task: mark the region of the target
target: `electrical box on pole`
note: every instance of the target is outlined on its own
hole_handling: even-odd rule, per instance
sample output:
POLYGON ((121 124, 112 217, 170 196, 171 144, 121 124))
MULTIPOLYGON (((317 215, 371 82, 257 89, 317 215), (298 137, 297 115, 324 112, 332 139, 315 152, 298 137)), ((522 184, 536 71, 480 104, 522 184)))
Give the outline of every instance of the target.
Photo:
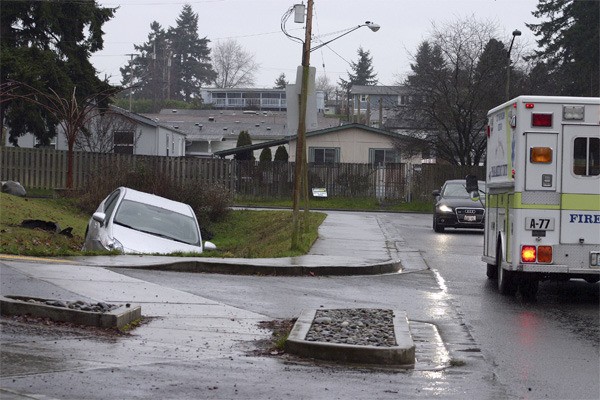
POLYGON ((294 5, 294 22, 297 23, 304 23, 305 9, 305 5, 303 4, 298 4, 294 5))

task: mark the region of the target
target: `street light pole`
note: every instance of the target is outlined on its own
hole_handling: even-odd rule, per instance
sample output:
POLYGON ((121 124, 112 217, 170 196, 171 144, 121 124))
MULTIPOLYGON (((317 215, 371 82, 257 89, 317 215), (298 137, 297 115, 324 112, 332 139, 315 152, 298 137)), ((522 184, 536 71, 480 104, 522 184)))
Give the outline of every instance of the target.
MULTIPOLYGON (((303 46, 302 59, 302 77, 300 99, 296 147, 296 156, 294 174, 293 203, 292 232, 292 242, 291 247, 293 251, 299 249, 299 238, 300 234, 299 219, 300 195, 302 188, 302 183, 306 170, 306 153, 305 148, 306 144, 305 139, 309 73, 311 44, 312 26, 312 16, 313 0, 308 0, 307 3, 305 38, 303 46)), ((305 201, 309 201, 306 197, 305 201)))
MULTIPOLYGON (((330 40, 311 48, 313 0, 307 0, 305 38, 303 42, 302 59, 302 78, 300 90, 298 124, 296 146, 296 154, 294 170, 293 201, 292 232, 292 237, 291 250, 299 250, 300 228, 300 219, 299 214, 301 193, 303 193, 305 204, 305 225, 308 224, 308 176, 306 142, 306 122, 310 68, 310 55, 311 51, 318 49, 343 36, 363 26, 367 26, 371 31, 375 32, 379 30, 380 26, 372 22, 368 21, 349 30, 330 40)), ((302 22, 302 16, 304 9, 303 5, 298 4, 293 7, 296 14, 295 22, 302 22)), ((282 23, 282 29, 287 36, 291 37, 285 30, 285 18, 282 23)), ((301 40, 299 37, 294 39, 301 40)))
POLYGON ((515 37, 521 35, 521 32, 518 30, 514 30, 512 33, 512 39, 509 48, 507 58, 507 67, 506 88, 506 101, 510 100, 510 78, 511 60, 511 56, 510 58, 512 48, 514 43, 515 37))

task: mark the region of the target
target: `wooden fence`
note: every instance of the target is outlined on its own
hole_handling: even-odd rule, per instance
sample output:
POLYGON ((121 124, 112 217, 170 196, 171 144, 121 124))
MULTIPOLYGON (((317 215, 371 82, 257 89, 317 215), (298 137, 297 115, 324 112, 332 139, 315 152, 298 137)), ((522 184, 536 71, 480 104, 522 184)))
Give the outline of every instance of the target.
MULTIPOLYGON (((73 189, 81 188, 86 180, 93 174, 104 174, 108 177, 123 173, 134 168, 146 167, 179 184, 198 182, 202 184, 221 184, 237 195, 252 198, 290 198, 293 190, 294 163, 266 163, 229 160, 180 157, 140 156, 133 155, 75 152, 73 167, 73 189)), ((308 168, 308 188, 326 188, 328 196, 345 197, 376 197, 380 199, 390 199, 431 201, 431 191, 438 188, 448 179, 463 178, 469 173, 475 173, 480 179, 484 178, 484 167, 456 167, 448 165, 423 164, 419 165, 393 164, 382 166, 374 166, 370 164, 348 164, 314 165, 310 164, 308 168)), ((32 149, 8 147, 0 147, 0 179, 17 181, 27 188, 54 189, 65 189, 67 172, 67 152, 49 149, 32 149)))

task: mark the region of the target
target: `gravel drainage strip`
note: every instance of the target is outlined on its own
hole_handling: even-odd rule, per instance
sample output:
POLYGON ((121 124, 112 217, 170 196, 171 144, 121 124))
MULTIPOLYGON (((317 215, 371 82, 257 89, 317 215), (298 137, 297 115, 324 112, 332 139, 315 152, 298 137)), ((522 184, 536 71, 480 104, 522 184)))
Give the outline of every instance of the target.
POLYGON ((86 303, 82 301, 65 301, 16 296, 0 296, 0 313, 7 316, 16 315, 29 315, 35 317, 42 317, 57 321, 106 328, 121 328, 134 321, 141 318, 141 307, 139 306, 106 304, 101 302, 97 303, 86 303))
POLYGON ((407 367, 413 367, 415 363, 415 345, 410 333, 407 317, 404 311, 385 309, 313 309, 303 311, 296 322, 286 342, 285 347, 287 352, 304 357, 333 361, 364 364, 391 365, 407 367))

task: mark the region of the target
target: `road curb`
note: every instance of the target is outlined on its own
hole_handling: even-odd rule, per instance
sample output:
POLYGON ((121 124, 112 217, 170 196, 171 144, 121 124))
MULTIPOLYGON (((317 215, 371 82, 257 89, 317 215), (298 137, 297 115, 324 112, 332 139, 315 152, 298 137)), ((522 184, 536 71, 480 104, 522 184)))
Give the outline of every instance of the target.
POLYGON ((11 296, 0 296, 0 314, 5 316, 22 315, 30 315, 34 317, 39 317, 48 318, 54 321, 67 322, 82 325, 93 326, 103 328, 121 328, 134 321, 141 318, 141 306, 122 306, 110 311, 102 312, 97 312, 69 309, 69 308, 53 306, 39 303, 49 300, 31 297, 11 296), (37 301, 34 304, 26 301, 31 300, 37 301))
POLYGON ((414 367, 415 361, 415 345, 411 336, 407 317, 405 311, 394 310, 394 330, 397 346, 387 347, 353 345, 325 342, 306 341, 305 338, 314 320, 317 309, 303 310, 284 345, 287 352, 304 357, 332 361, 365 364, 390 365, 408 368, 414 367))
MULTIPOLYGON (((324 276, 375 275, 401 272, 403 268, 400 260, 393 260, 377 263, 361 265, 340 265, 336 264, 324 265, 277 265, 271 262, 262 264, 241 263, 234 261, 229 262, 223 259, 205 260, 200 260, 181 260, 170 262, 163 262, 155 264, 136 264, 124 262, 123 264, 99 264, 94 266, 109 268, 125 268, 185 272, 231 274, 236 275, 295 276, 324 276)), ((291 264, 288 260, 281 262, 291 264)))

